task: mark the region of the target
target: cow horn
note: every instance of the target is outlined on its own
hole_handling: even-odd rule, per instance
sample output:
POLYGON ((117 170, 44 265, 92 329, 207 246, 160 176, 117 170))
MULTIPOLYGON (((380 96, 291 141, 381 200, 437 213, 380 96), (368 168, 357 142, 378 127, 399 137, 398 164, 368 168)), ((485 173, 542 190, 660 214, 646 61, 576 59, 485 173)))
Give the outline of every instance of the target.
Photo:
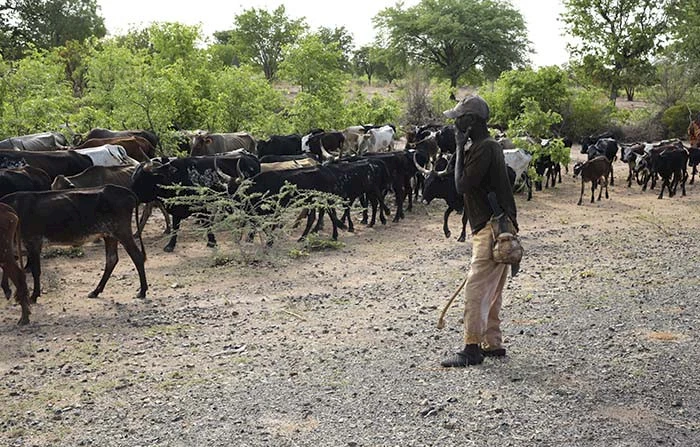
POLYGON ((418 171, 422 173, 426 178, 431 174, 431 171, 419 165, 416 160, 416 153, 414 153, 413 156, 413 161, 418 171))
POLYGON ((224 173, 224 172, 220 170, 217 164, 217 158, 219 157, 214 157, 214 168, 218 176, 219 175, 227 184, 231 182, 232 178, 232 177, 224 173))
POLYGON ((239 180, 241 181, 245 179, 245 176, 241 170, 240 165, 241 159, 239 158, 236 163, 236 170, 239 180))

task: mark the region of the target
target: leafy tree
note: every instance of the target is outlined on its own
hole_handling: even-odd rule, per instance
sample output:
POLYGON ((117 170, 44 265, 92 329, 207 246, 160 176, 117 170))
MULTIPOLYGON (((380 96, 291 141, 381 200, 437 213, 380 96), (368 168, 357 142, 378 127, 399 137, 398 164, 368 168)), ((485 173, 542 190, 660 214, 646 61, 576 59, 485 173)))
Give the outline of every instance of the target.
POLYGON ((174 63, 178 60, 188 60, 193 58, 199 51, 196 46, 202 39, 200 25, 190 26, 175 22, 165 22, 163 23, 155 23, 148 28, 149 41, 153 50, 165 64, 170 64, 174 63))
POLYGON ((585 69, 598 81, 607 85, 610 90, 610 98, 614 103, 619 88, 626 87, 627 100, 633 100, 635 88, 648 73, 650 59, 658 52, 668 31, 668 19, 667 10, 672 0, 564 0, 566 11, 562 16, 569 33, 577 39, 576 43, 570 45, 570 51, 583 59, 585 69))
MULTIPOLYGON (((679 55, 679 59, 693 64, 697 66, 700 61, 700 54, 697 52, 700 47, 700 33, 697 32, 700 27, 700 0, 677 0, 670 3, 669 16, 671 23, 670 29, 673 37, 673 42, 671 47, 675 53, 679 55)), ((695 76, 699 75, 696 71, 695 76)))
MULTIPOLYGON (((265 10, 253 8, 246 10, 234 18, 234 30, 231 30, 228 43, 233 45, 242 62, 259 66, 263 71, 266 79, 273 80, 276 76, 279 64, 282 58, 282 49, 287 45, 294 43, 306 28, 304 19, 291 19, 286 16, 284 5, 281 5, 271 13, 265 10)), ((225 37, 225 34, 220 34, 220 37, 225 37)))
POLYGON ((0 73, 0 92, 4 92, 3 100, 0 104, 0 135, 19 135, 42 131, 49 129, 57 130, 67 121, 67 117, 74 107, 74 102, 71 90, 71 85, 66 81, 62 65, 54 53, 34 51, 11 67, 7 64, 0 67, 4 70, 0 73))
POLYGON ((103 37, 106 33, 103 19, 99 14, 99 7, 96 0, 8 0, 0 8, 0 48, 5 55, 13 59, 18 59, 32 46, 42 49, 47 49, 60 46, 71 40, 81 41, 89 36, 103 37))
POLYGON ((494 79, 502 72, 524 64, 528 46, 525 23, 521 14, 508 1, 500 0, 423 0, 415 6, 405 9, 402 3, 383 10, 373 19, 376 26, 387 36, 390 47, 400 51, 415 63, 432 67, 436 72, 449 79, 452 87, 456 87, 461 76, 476 72, 483 73, 487 78, 494 79))
POLYGON ((343 71, 350 71, 351 67, 351 51, 353 47, 353 37, 344 26, 332 29, 325 27, 320 27, 315 34, 317 35, 322 42, 326 45, 336 44, 341 53, 340 63, 339 65, 343 71))
POLYGON ((280 75, 300 86, 302 91, 315 95, 336 96, 340 92, 344 80, 340 64, 341 51, 335 43, 325 44, 318 35, 311 34, 299 40, 297 44, 286 47, 284 54, 284 59, 280 65, 280 75))

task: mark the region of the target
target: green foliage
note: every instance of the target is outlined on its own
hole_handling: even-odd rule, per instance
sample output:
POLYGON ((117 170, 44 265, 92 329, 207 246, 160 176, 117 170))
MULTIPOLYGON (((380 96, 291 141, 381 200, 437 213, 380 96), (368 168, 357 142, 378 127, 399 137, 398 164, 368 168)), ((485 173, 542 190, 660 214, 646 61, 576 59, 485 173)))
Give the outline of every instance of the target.
POLYGON ((335 126, 337 128, 343 128, 360 123, 367 124, 371 123, 376 124, 394 122, 396 118, 401 112, 401 106, 395 99, 377 94, 372 95, 369 99, 361 92, 350 99, 347 104, 343 107, 342 118, 342 122, 335 126))
POLYGON ((451 89, 447 82, 437 82, 430 79, 425 71, 419 70, 414 70, 407 75, 400 97, 405 105, 405 113, 402 119, 402 123, 418 124, 422 124, 430 122, 442 122, 444 119, 442 112, 454 106, 454 101, 450 99, 450 95, 451 89))
POLYGON ((612 123, 612 113, 616 108, 609 102, 598 92, 594 89, 576 88, 573 93, 570 102, 562 113, 565 124, 561 133, 575 139, 579 139, 584 136, 594 134, 611 127, 612 123))
POLYGON ((197 45, 202 39, 200 26, 190 26, 175 22, 167 22, 165 23, 155 23, 148 28, 149 41, 153 50, 158 56, 154 61, 162 61, 163 65, 173 64, 180 60, 191 60, 197 51, 197 45))
POLYGON ((293 45, 286 47, 284 53, 284 59, 280 64, 280 76, 300 86, 302 91, 315 95, 325 97, 333 96, 337 97, 344 83, 344 76, 340 66, 342 54, 336 43, 324 43, 319 36, 311 34, 306 36, 293 45))
POLYGON ((575 44, 570 45, 571 52, 582 59, 584 69, 591 77, 610 89, 610 99, 615 101, 619 88, 625 87, 631 100, 634 93, 634 87, 640 84, 647 77, 651 59, 656 55, 664 38, 669 33, 667 9, 672 0, 634 0, 607 2, 596 0, 564 0, 566 11, 562 16, 567 26, 567 32, 576 38, 575 44))
POLYGON ((491 106, 492 112, 491 122, 504 125, 513 120, 524 111, 524 99, 529 98, 537 102, 541 110, 557 112, 561 114, 571 98, 571 88, 567 73, 559 67, 550 66, 541 68, 536 71, 529 69, 524 69, 505 72, 494 82, 493 88, 484 92, 483 96, 491 106))
POLYGON ((523 112, 510 122, 508 127, 511 134, 521 136, 526 135, 541 138, 548 138, 552 136, 552 127, 562 121, 561 115, 550 110, 544 112, 537 101, 532 98, 524 98, 522 102, 523 112))
POLYGON ((0 74, 0 82, 2 94, 0 105, 0 135, 19 135, 31 133, 39 130, 58 130, 66 121, 74 106, 71 84, 65 80, 65 74, 63 68, 55 54, 42 51, 34 51, 30 55, 19 61, 13 67, 8 64, 0 66, 3 70, 0 74))
POLYGON ((206 127, 210 129, 227 132, 246 131, 256 134, 261 134, 270 128, 270 119, 274 116, 274 112, 282 108, 282 95, 274 89, 260 73, 249 66, 241 67, 227 67, 219 72, 213 83, 213 91, 217 93, 207 103, 205 118, 206 127))
MULTIPOLYGON (((700 34, 697 29, 700 29, 700 0, 678 0, 671 3, 669 10, 669 15, 671 22, 670 29, 673 37, 671 47, 674 53, 678 55, 678 59, 697 67, 700 63, 700 54, 698 54, 698 48, 700 48, 700 34)), ((696 70, 694 74, 696 80, 699 73, 696 70)))
POLYGON ((667 129, 668 137, 675 138, 687 138, 687 131, 691 120, 695 118, 700 111, 700 103, 692 104, 692 105, 683 103, 670 107, 664 111, 661 117, 661 121, 667 129))
POLYGON ((261 9, 252 8, 244 11, 239 15, 235 17, 235 28, 230 31, 229 44, 233 45, 242 62, 258 66, 263 70, 266 79, 271 80, 276 78, 279 63, 282 59, 282 51, 285 46, 295 43, 306 27, 305 21, 301 19, 293 20, 286 16, 285 6, 281 5, 272 12, 261 9))
POLYGON ((524 63, 528 49, 525 23, 521 14, 508 1, 494 0, 475 0, 471 1, 449 0, 423 0, 417 5, 407 8, 401 3, 381 11, 373 20, 380 32, 387 35, 390 47, 406 56, 416 65, 431 67, 438 74, 449 80, 452 87, 457 87, 458 79, 476 69, 487 78, 494 79, 502 72, 524 63))
MULTIPOLYGON (((346 201, 335 195, 312 190, 302 190, 289 183, 285 183, 278 193, 252 193, 248 191, 252 184, 251 180, 244 180, 232 196, 206 187, 186 187, 176 186, 168 187, 176 192, 176 196, 165 201, 169 204, 174 205, 187 204, 197 214, 205 214, 211 218, 207 227, 193 230, 204 235, 205 231, 224 232, 230 234, 233 241, 239 241, 251 234, 259 235, 263 243, 274 241, 283 241, 301 230, 293 228, 296 220, 302 211, 313 209, 317 212, 328 207, 339 208, 344 207, 346 201)), ((311 237, 304 242, 301 250, 308 251, 342 247, 342 243, 335 241, 327 242, 317 237, 311 237)))
POLYGON ((98 7, 96 0, 10 0, 0 7, 0 52, 10 59, 21 59, 30 48, 47 49, 61 46, 72 40, 81 41, 91 36, 102 37, 106 34, 104 19, 97 13, 98 7))

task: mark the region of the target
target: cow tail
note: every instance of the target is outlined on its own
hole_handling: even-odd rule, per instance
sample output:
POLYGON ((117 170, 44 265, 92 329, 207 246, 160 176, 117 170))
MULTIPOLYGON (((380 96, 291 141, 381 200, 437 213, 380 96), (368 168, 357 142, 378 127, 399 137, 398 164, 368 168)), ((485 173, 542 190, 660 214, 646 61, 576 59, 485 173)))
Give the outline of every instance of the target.
POLYGON ((136 232, 139 240, 143 257, 144 262, 146 261, 147 257, 145 249, 142 238, 142 228, 139 227, 139 213, 138 211, 139 201, 138 198, 135 202, 136 204, 134 210, 135 221, 137 232, 136 232))

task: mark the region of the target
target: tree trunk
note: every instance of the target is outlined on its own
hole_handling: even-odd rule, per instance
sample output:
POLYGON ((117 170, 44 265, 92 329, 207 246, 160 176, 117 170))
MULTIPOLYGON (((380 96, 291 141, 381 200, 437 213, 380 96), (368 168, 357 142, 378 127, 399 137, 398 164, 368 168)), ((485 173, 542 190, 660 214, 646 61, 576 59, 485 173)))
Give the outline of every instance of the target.
POLYGON ((625 90, 626 90, 627 100, 630 101, 634 101, 634 97, 635 91, 634 87, 626 87, 625 90))
POLYGON ((610 99, 613 103, 614 104, 616 103, 617 95, 617 88, 614 83, 612 85, 611 83, 610 95, 610 99))

